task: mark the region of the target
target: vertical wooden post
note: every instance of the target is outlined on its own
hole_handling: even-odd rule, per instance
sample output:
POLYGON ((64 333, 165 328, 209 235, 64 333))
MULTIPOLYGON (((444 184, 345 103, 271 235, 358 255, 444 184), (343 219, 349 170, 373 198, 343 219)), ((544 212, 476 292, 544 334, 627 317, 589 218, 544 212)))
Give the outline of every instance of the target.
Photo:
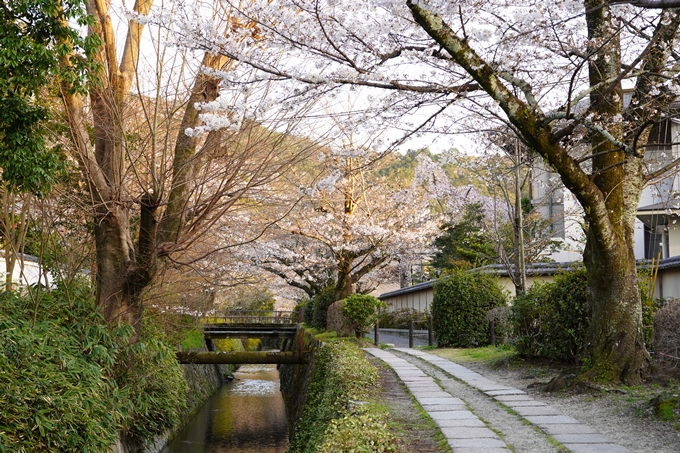
POLYGON ((379 323, 377 320, 374 326, 374 343, 376 347, 379 347, 379 323))
POLYGON ((414 322, 412 317, 409 321, 409 348, 413 348, 414 344, 414 322))
POLYGON ((433 327, 433 319, 431 313, 428 318, 428 345, 430 346, 434 346, 433 327))

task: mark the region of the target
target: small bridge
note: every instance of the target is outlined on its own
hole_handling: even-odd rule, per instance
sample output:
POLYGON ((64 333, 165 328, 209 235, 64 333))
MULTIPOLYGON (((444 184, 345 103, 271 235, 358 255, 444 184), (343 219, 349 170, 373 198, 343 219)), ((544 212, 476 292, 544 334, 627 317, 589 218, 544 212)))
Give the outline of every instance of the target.
POLYGON ((192 364, 298 364, 307 363, 306 356, 300 347, 300 353, 284 352, 249 351, 229 352, 216 352, 213 339, 226 338, 276 338, 293 339, 298 329, 298 324, 292 311, 265 311, 233 310, 212 315, 203 319, 203 330, 206 347, 208 352, 176 352, 179 363, 192 364))

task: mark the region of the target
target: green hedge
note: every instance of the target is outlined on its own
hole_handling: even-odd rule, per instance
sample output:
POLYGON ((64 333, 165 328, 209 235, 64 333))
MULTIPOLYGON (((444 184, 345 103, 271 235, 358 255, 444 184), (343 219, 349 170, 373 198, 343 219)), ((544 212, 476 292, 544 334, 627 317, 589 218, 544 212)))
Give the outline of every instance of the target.
POLYGON ((498 285, 495 277, 485 274, 460 270, 455 271, 438 281, 434 286, 434 294, 432 304, 433 330, 439 346, 446 347, 472 347, 489 344, 489 324, 486 318, 487 312, 493 308, 507 304, 506 298, 498 285))
POLYGON ((302 409, 301 414, 288 453, 341 453, 364 452, 386 453, 396 451, 396 440, 386 426, 387 415, 366 403, 380 393, 378 370, 365 359, 365 353, 349 342, 335 342, 322 345, 315 360, 306 397, 302 409))
POLYGON ((577 363, 588 323, 587 300, 586 302, 587 283, 585 269, 557 275, 552 283, 536 283, 523 295, 516 298, 512 308, 511 318, 518 352, 525 356, 540 357, 577 363))
POLYGON ((409 328, 410 319, 418 320, 425 319, 429 316, 429 313, 422 313, 413 308, 406 308, 395 311, 383 311, 379 317, 379 326, 382 328, 407 329, 409 328))

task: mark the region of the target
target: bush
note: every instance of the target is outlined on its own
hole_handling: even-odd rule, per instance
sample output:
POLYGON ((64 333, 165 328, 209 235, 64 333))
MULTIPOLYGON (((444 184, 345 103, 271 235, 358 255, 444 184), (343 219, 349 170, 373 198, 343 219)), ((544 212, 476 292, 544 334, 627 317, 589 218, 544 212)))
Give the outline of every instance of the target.
POLYGON ((507 305, 507 301, 495 278, 487 274, 468 272, 461 270, 454 272, 438 281, 434 286, 434 295, 432 305, 433 329, 439 346, 470 347, 489 344, 489 327, 486 318, 487 312, 495 307, 507 305))
POLYGON ((311 316, 307 317, 308 313, 305 311, 305 320, 313 327, 321 329, 326 329, 328 307, 335 302, 335 286, 330 286, 321 291, 312 298, 309 305, 311 305, 311 316))
POLYGON ((52 291, 20 296, 9 293, 0 293, 0 427, 0 451, 23 452, 87 452, 108 451, 123 430, 142 442, 178 424, 180 412, 185 408, 187 386, 181 366, 176 362, 174 349, 166 343, 161 326, 152 319, 146 318, 139 342, 133 345, 128 344, 133 330, 128 326, 108 328, 96 308, 92 290, 83 282, 67 288, 62 285, 52 291))
POLYGON ((390 312, 385 311, 379 315, 379 326, 382 328, 407 329, 409 328, 409 323, 410 319, 418 319, 427 318, 429 314, 427 313, 422 313, 413 308, 407 308, 396 311, 390 312))
POLYGON ((135 439, 146 441, 170 428, 177 426, 181 421, 181 416, 186 406, 188 387, 182 368, 178 363, 175 356, 175 350, 166 343, 162 329, 153 317, 145 317, 139 341, 134 344, 125 346, 119 355, 116 366, 116 380, 120 388, 127 392, 127 397, 131 405, 124 427, 127 434, 135 439))
POLYGON ((328 308, 327 323, 327 331, 335 331, 341 337, 351 336, 354 332, 351 323, 347 317, 343 316, 342 311, 343 301, 336 301, 328 308))
POLYGON ((505 343, 510 340, 512 331, 510 322, 511 308, 507 306, 501 306, 493 309, 488 312, 485 318, 487 322, 494 322, 494 331, 497 343, 499 341, 505 343))
POLYGON ((346 317, 351 323, 357 338, 362 338, 369 327, 377 321, 377 308, 386 307, 386 304, 375 297, 369 295, 353 294, 343 300, 341 311, 342 315, 346 317))
POLYGON ((585 269, 561 274, 555 277, 554 282, 545 284, 537 283, 530 287, 526 293, 516 298, 512 308, 512 322, 518 352, 522 355, 577 363, 588 325, 588 317, 586 296, 587 286, 585 269))
POLYGON ((654 317, 654 349, 658 361, 668 366, 677 366, 680 362, 680 300, 675 300, 657 311, 654 317))
POLYGON ((66 289, 62 286, 48 293, 34 294, 35 298, 9 293, 0 293, 0 408, 0 451, 19 453, 105 451, 114 443, 130 406, 126 392, 120 390, 111 377, 118 347, 114 337, 119 334, 126 338, 129 333, 122 330, 113 333, 107 329, 96 309, 92 291, 85 286, 66 289))

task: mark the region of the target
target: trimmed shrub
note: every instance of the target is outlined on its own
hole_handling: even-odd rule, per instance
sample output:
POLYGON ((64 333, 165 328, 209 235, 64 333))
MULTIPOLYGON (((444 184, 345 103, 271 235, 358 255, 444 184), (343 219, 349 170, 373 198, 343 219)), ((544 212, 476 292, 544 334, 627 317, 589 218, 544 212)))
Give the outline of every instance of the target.
POLYGON ((540 357, 556 360, 577 363, 588 324, 588 316, 586 296, 587 284, 585 269, 561 274, 555 277, 554 282, 545 284, 537 283, 530 287, 526 293, 516 298, 512 308, 512 321, 518 353, 525 356, 540 357))
POLYGON ((506 305, 507 301, 495 278, 487 274, 471 272, 461 270, 454 272, 438 281, 434 286, 434 295, 432 304, 433 330, 439 346, 470 347, 489 344, 489 327, 486 317, 488 311, 496 307, 506 305))
POLYGON ((375 297, 370 295, 354 294, 343 300, 341 314, 349 320, 358 339, 363 337, 368 328, 377 321, 377 308, 386 307, 386 304, 375 297))

